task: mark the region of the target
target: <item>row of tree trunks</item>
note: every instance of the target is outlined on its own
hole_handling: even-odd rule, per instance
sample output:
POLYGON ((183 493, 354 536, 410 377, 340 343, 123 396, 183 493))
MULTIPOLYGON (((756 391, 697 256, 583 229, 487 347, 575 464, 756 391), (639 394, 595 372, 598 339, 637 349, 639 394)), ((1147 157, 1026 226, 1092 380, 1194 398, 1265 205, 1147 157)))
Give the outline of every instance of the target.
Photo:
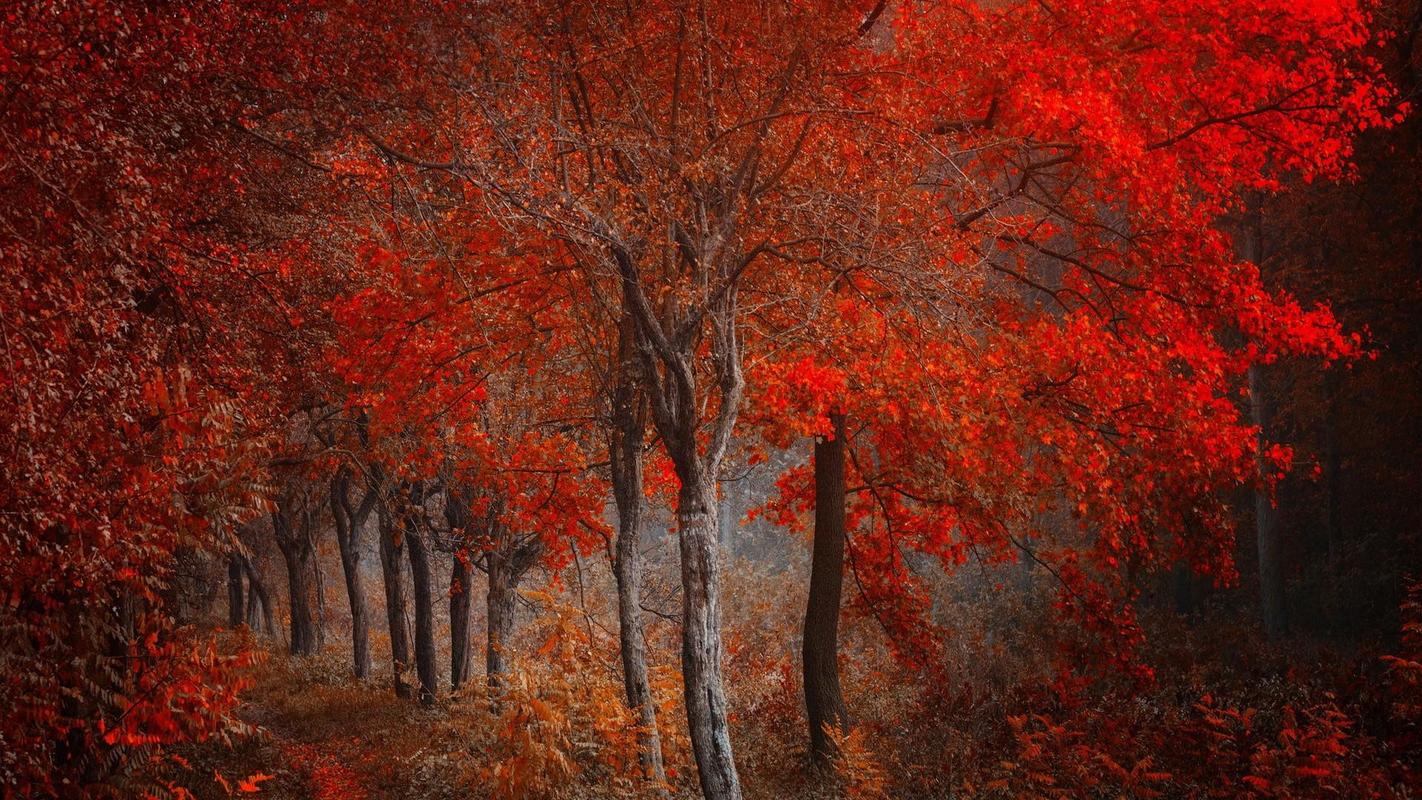
MULTIPOLYGON (((432 704, 437 694, 430 545, 421 527, 423 486, 407 485, 394 515, 378 502, 376 487, 370 487, 358 505, 351 503, 351 470, 342 466, 330 483, 330 500, 351 611, 355 675, 363 680, 370 676, 369 619, 360 570, 360 532, 369 513, 379 507, 380 549, 396 695, 411 697, 406 675, 412 662, 403 567, 408 552, 414 598, 414 660, 421 703, 432 704)), ((845 449, 843 416, 835 415, 833 438, 818 439, 815 448, 815 523, 809 596, 803 638, 803 674, 812 758, 819 764, 835 754, 827 729, 845 727, 847 717, 838 678, 837 639, 845 540, 845 449)), ((639 540, 643 503, 643 448, 646 417, 634 383, 620 387, 614 399, 614 430, 610 448, 614 494, 619 524, 613 567, 617 585, 621 652, 626 702, 639 717, 644 771, 657 784, 665 782, 654 700, 651 693, 640 604, 642 567, 639 540)), ((505 545, 488 553, 486 676, 491 689, 498 689, 508 669, 507 655, 516 613, 517 586, 542 549, 535 536, 518 543, 505 534, 505 545)), ((292 610, 292 653, 316 653, 320 641, 310 603, 314 565, 311 508, 284 501, 273 515, 274 531, 288 571, 292 610)), ((679 505, 684 586, 707 585, 705 570, 716 568, 719 525, 709 487, 682 495, 679 505)), ((719 636, 711 636, 718 611, 713 597, 705 593, 688 598, 685 611, 694 628, 685 645, 688 686, 720 685, 719 636)), ((451 688, 457 691, 469 678, 473 563, 461 552, 455 552, 450 582, 451 688)), ((265 588, 246 557, 236 553, 229 558, 229 624, 272 630, 272 608, 265 588)), ((704 721, 725 713, 725 697, 688 688, 688 708, 704 721)), ((725 727, 702 724, 694 731, 713 752, 730 752, 725 727)), ((450 497, 446 510, 452 531, 468 526, 467 498, 450 497)))

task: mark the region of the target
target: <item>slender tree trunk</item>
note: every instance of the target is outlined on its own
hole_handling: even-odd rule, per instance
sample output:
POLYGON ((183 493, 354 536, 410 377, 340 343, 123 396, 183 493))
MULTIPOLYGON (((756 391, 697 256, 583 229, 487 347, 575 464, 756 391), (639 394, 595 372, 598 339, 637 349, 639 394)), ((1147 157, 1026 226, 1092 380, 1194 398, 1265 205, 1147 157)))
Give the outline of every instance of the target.
POLYGON ((1341 377, 1337 367, 1328 369, 1325 376, 1324 461, 1323 465, 1327 500, 1327 545, 1331 568, 1337 569, 1337 549, 1342 536, 1341 449, 1338 432, 1340 413, 1341 377))
POLYGON ((369 678, 372 662, 369 646, 369 612, 360 567, 360 540, 361 530, 374 502, 375 488, 367 489, 367 495, 358 508, 352 508, 349 494, 350 470, 343 466, 331 480, 331 508, 342 565, 351 616, 351 634, 353 653, 353 672, 356 678, 364 680, 369 678))
POLYGON ((469 678, 471 665, 470 630, 472 603, 472 569, 466 555, 461 551, 457 551, 454 556, 450 582, 449 608, 451 629, 451 689, 457 691, 469 678))
POLYGON ((1171 578, 1174 609, 1177 614, 1184 616, 1194 615, 1197 609, 1195 578, 1191 566, 1185 563, 1176 563, 1172 569, 1171 578))
MULTIPOLYGON (((1249 367, 1247 378, 1251 420, 1258 430, 1257 443, 1260 451, 1257 461, 1259 487, 1254 494, 1256 538, 1260 596, 1261 618, 1269 639, 1277 639, 1285 631, 1286 613, 1281 541, 1276 509, 1266 485, 1268 465, 1263 453, 1271 424, 1271 410, 1267 397, 1267 378, 1260 363, 1249 367)), ((1264 262, 1264 232, 1263 213, 1256 197, 1240 232, 1237 247, 1243 257, 1257 265, 1264 262)))
POLYGON ((234 553, 228 557, 228 571, 229 627, 235 629, 243 623, 244 615, 243 569, 240 555, 234 553))
POLYGON ((410 662, 406 615, 406 600, 403 577, 404 544, 403 537, 393 520, 394 512, 382 506, 379 515, 381 565, 386 603, 387 624, 391 647, 393 682, 396 697, 411 698, 411 690, 405 676, 410 662))
POLYGON ((316 557, 317 551, 314 526, 308 526, 307 533, 308 540, 307 550, 310 555, 310 564, 314 590, 314 639, 316 652, 324 649, 325 641, 326 619, 325 615, 326 599, 324 576, 319 558, 316 557))
POLYGON ((451 655, 450 685, 452 691, 456 691, 469 680, 472 665, 470 641, 470 619, 473 598, 472 589, 473 568, 467 549, 470 538, 470 494, 457 485, 451 485, 447 491, 445 514, 452 538, 452 564, 449 592, 451 655))
POLYGON ((847 725, 847 715, 839 681, 837 636, 842 592, 845 538, 845 428, 843 415, 832 415, 833 438, 818 438, 814 451, 815 515, 809 595, 804 625, 802 656, 804 688, 813 763, 822 765, 835 755, 835 745, 827 733, 828 727, 843 731, 847 725))
POLYGON ((722 674, 723 647, 720 628, 719 567, 717 540, 719 529, 714 485, 709 477, 694 474, 689 482, 685 475, 677 507, 683 595, 683 635, 682 664, 689 733, 698 766, 700 782, 704 797, 713 800, 739 800, 741 793, 730 741, 722 674))
MULTIPOLYGON (((1269 491, 1261 485, 1254 495, 1257 551, 1259 572, 1261 617, 1269 639, 1276 639, 1284 633, 1286 626, 1285 592, 1282 559, 1282 544, 1276 508, 1269 491)), ((1259 428, 1258 443, 1262 451, 1266 444, 1266 434, 1270 424, 1270 414, 1265 395, 1264 376, 1260 365, 1252 365, 1248 373, 1252 421, 1259 428)), ((1261 484, 1266 480, 1265 472, 1268 466, 1261 452, 1259 467, 1261 484)))
POLYGON ((413 529, 406 528, 406 543, 410 560, 415 613, 415 658, 419 683, 419 701, 425 705, 433 705, 438 692, 438 673, 435 650, 431 568, 427 543, 422 532, 413 529))
POLYGON ((642 567, 640 545, 641 518, 644 501, 643 470, 643 447, 645 416, 634 382, 624 379, 613 396, 614 430, 610 448, 611 474, 614 498, 618 514, 618 533, 613 567, 617 586, 620 647, 627 706, 637 714, 641 731, 641 761, 647 777, 660 786, 666 783, 654 698, 650 688, 641 605, 642 567))
POLYGON ((242 560, 242 566, 248 582, 248 592, 246 614, 247 625, 254 630, 262 630, 269 636, 276 635, 273 606, 267 586, 250 559, 244 556, 242 560))

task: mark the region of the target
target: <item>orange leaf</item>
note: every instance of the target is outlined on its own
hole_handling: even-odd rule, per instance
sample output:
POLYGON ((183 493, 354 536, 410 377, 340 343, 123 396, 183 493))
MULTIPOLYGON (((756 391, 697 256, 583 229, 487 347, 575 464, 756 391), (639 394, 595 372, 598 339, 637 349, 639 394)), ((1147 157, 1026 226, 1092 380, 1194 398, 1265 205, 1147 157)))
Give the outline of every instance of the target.
POLYGON ((239 784, 239 790, 248 793, 256 793, 261 791, 259 784, 265 781, 271 780, 274 776, 260 773, 256 773, 242 780, 239 784))

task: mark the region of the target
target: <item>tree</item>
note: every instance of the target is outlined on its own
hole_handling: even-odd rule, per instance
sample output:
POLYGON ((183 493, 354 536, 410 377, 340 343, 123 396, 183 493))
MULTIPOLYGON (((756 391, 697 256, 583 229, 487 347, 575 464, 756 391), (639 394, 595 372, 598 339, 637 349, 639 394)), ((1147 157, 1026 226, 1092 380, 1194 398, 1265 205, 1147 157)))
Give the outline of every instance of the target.
POLYGON ((377 486, 369 486, 358 504, 352 502, 350 491, 353 474, 349 466, 343 464, 338 466, 330 481, 330 506, 343 568, 352 622, 353 671, 356 677, 363 680, 369 677, 371 665, 369 646, 369 614, 360 571, 361 545, 361 531, 379 499, 377 486))
MULTIPOLYGON (((1219 223, 1248 191, 1345 173, 1356 132, 1394 119, 1358 2, 1273 0, 721 4, 644 0, 610 7, 538 2, 501 7, 262 3, 156 15, 140 4, 35 6, 6 19, 0 71, 16 78, 0 102, 6 209, 0 212, 6 375, 0 382, 2 585, 19 587, 2 612, 15 638, 0 701, 17 711, 0 736, 30 754, 15 769, 41 792, 61 781, 99 782, 150 746, 212 734, 232 724, 231 662, 203 658, 163 595, 180 548, 233 551, 225 536, 276 501, 275 530, 290 576, 293 648, 319 643, 307 587, 315 508, 266 484, 288 465, 290 419, 323 407, 370 415, 369 459, 385 492, 442 478, 483 495, 497 512, 477 538, 501 612, 535 560, 552 568, 603 538, 601 454, 614 457, 629 701, 654 723, 636 663, 636 488, 647 423, 677 478, 685 706, 704 795, 740 797, 722 677, 719 479, 749 392, 782 399, 781 435, 824 433, 831 414, 851 419, 844 526, 860 604, 882 622, 908 658, 928 658, 933 640, 913 562, 1030 559, 1052 573, 1081 628, 1077 652, 1132 669, 1134 576, 1180 561, 1227 582, 1232 517, 1217 499, 1290 461, 1288 449, 1263 442, 1233 401, 1252 367, 1290 353, 1333 359, 1357 353, 1330 313, 1265 289, 1256 264, 1234 257, 1219 223), (858 315, 820 325, 826 308, 858 315)), ((381 502, 381 547, 397 684, 409 659, 402 571, 407 546, 416 592, 415 658, 425 700, 435 695, 428 526, 381 502)), ((273 607, 247 561, 248 617, 273 607)), ((786 517, 813 486, 801 470, 786 477, 786 517)))
POLYGON ((300 485, 277 499, 277 508, 270 514, 275 538, 286 566, 290 606, 290 649, 293 654, 312 655, 320 651, 321 637, 318 631, 318 619, 313 604, 314 587, 313 580, 316 568, 314 540, 317 515, 322 506, 315 505, 308 487, 300 485))
POLYGON ((847 715, 839 681, 837 633, 840 611, 844 564, 846 431, 844 416, 831 415, 832 432, 816 439, 814 453, 814 504, 815 516, 809 594, 804 626, 802 661, 804 688, 812 758, 821 764, 832 755, 834 746, 827 732, 846 729, 847 715))
MULTIPOLYGON (((973 546, 1010 559, 1034 536, 1057 544, 1029 551, 1055 566, 1071 603, 1095 630, 1131 633, 1106 598, 1128 591, 1115 567, 1158 552, 1140 530, 1184 531, 1186 503, 1141 516, 1157 496, 1206 497, 1222 483, 1243 478, 1254 447, 1233 409, 1215 401, 1237 375, 1234 356, 1208 340, 1212 331, 1239 327, 1256 355, 1285 348, 1333 356, 1351 347, 1327 315, 1262 291, 1254 267, 1236 262, 1212 222, 1231 206, 1234 189, 1271 182, 1279 170, 1337 173, 1356 127, 1384 122, 1372 65, 1351 55, 1368 35, 1355 6, 1140 3, 1009 4, 857 9, 698 7, 647 2, 615 10, 525 7, 446 27, 467 39, 440 49, 445 74, 476 74, 458 85, 425 82, 428 116, 419 126, 390 124, 368 135, 377 152, 400 167, 454 182, 500 226, 563 246, 592 297, 613 299, 629 321, 653 424, 682 484, 676 507, 683 569, 683 670, 693 746, 707 797, 739 797, 720 684, 717 474, 740 412, 746 348, 773 348, 775 330, 748 324, 740 297, 755 295, 757 320, 812 303, 830 274, 842 273, 896 334, 884 337, 919 373, 895 364, 895 381, 921 398, 960 397, 956 408, 938 401, 921 423, 906 404, 871 403, 877 468, 858 515, 880 525, 870 552, 883 601, 911 600, 898 531, 951 564, 973 546), (1130 494, 1117 491, 1135 458, 1110 457, 1123 429, 1146 444, 1139 457, 1169 460, 1168 449, 1198 435, 1204 467, 1130 494), (1065 535, 1032 529, 1021 504, 1053 506, 1082 521, 1065 535), (1178 361, 1190 367, 1163 392, 1146 386, 1178 361), (948 368, 930 348, 951 349, 983 369, 948 368), (1169 410, 1185 414, 1166 437, 1151 434, 1169 410), (995 467, 966 482, 974 492, 943 491, 985 464, 995 467), (934 459, 943 443, 963 448, 962 458, 934 459), (971 56, 944 61, 943 41, 971 56), (1003 402, 1024 415, 999 419, 1003 402), (1108 464, 1122 472, 1095 482, 1108 464), (989 462, 991 446, 1011 455, 989 462), (1122 377, 1118 364, 1143 365, 1122 377)), ((1203 540, 1174 543, 1204 568, 1218 570, 1225 519, 1210 508, 1203 540)))
POLYGON ((407 600, 403 575, 405 541, 397 519, 399 512, 391 508, 388 500, 378 505, 379 543, 386 611, 387 630, 391 641, 392 675, 393 689, 397 697, 408 698, 412 692, 406 680, 406 673, 410 666, 409 628, 406 619, 407 600))

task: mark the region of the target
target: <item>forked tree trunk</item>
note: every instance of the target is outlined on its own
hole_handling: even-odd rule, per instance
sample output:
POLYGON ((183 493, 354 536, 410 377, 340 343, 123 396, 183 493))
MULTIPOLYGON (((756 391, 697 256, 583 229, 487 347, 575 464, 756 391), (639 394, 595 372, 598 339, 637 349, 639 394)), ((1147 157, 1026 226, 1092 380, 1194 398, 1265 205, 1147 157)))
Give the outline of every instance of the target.
POLYGON ((679 240, 684 258, 709 281, 721 284, 703 298, 704 305, 687 309, 683 318, 671 307, 662 318, 645 290, 636 257, 618 243, 609 248, 622 280, 623 309, 635 322, 636 352, 640 353, 652 417, 681 483, 677 506, 683 601, 682 662, 688 725, 703 795, 710 800, 739 800, 742 796, 729 734, 721 664, 723 649, 720 627, 717 483, 719 469, 733 434, 744 384, 737 324, 736 275, 757 256, 755 251, 727 260, 723 246, 734 226, 726 225, 713 238, 696 241, 685 235, 679 240), (709 326, 711 335, 710 361, 715 375, 714 390, 698 390, 697 363, 703 358, 698 338, 692 332, 709 326), (705 421, 706 401, 713 397, 718 401, 713 418, 705 421))
POLYGON ((272 516, 276 541, 283 556, 288 578, 290 618, 290 652, 299 655, 312 655, 318 652, 319 646, 311 602, 313 566, 310 539, 303 531, 293 531, 290 514, 284 503, 272 516))
POLYGON ((622 327, 623 380, 619 382, 612 399, 613 430, 609 448, 613 494, 618 516, 618 530, 613 567, 617 586, 620 647, 627 706, 637 714, 642 738, 640 756, 642 766, 648 778, 659 786, 666 783, 654 698, 650 688, 641 604, 642 568, 640 545, 641 518, 644 502, 643 444, 645 427, 645 403, 634 380, 628 320, 622 327))
POLYGON ((489 689, 496 691, 501 689, 511 661, 518 586, 526 572, 533 566, 543 549, 542 539, 531 537, 520 541, 511 533, 504 531, 505 541, 487 555, 488 574, 487 607, 486 679, 489 689))
POLYGON ((804 625, 802 654, 804 689, 813 763, 823 765, 836 754, 835 744, 828 734, 828 729, 844 730, 848 723, 839 679, 837 638, 842 590, 845 538, 845 428, 843 415, 832 415, 833 438, 818 438, 814 448, 815 513, 809 595, 804 625))
POLYGON ((360 550, 361 530, 373 507, 376 494, 376 487, 368 488, 366 496, 357 508, 352 506, 349 494, 350 470, 343 466, 332 479, 330 489, 332 514, 342 565, 351 616, 351 633, 353 656, 353 672, 356 678, 364 680, 369 678, 372 662, 369 645, 369 612, 360 567, 361 554, 360 550))
POLYGON ((470 621, 472 606, 472 568, 463 551, 457 551, 454 556, 450 582, 449 608, 451 631, 451 689, 456 691, 468 680, 472 663, 470 643, 470 621))
POLYGON ((411 527, 406 527, 406 544, 410 558, 415 614, 415 659, 419 684, 418 699, 424 705, 433 705, 438 692, 438 672, 435 653, 431 566, 427 542, 422 532, 412 529, 416 523, 412 520, 411 527))
POLYGON ((395 513, 382 504, 379 515, 381 565, 386 605, 387 625, 391 646, 393 688, 397 697, 409 698, 412 694, 405 675, 410 663, 406 616, 406 596, 403 579, 404 541, 393 517, 395 513))
POLYGON ((240 555, 234 553, 228 557, 228 589, 229 611, 228 619, 229 627, 234 629, 240 626, 244 620, 244 610, 243 569, 240 555))
POLYGON ((682 476, 683 484, 677 507, 683 595, 683 639, 682 664, 689 733, 698 766, 703 796, 717 800, 739 800, 741 794, 731 747, 722 675, 723 646, 720 627, 719 560, 717 549, 718 523, 715 490, 709 475, 682 476))

